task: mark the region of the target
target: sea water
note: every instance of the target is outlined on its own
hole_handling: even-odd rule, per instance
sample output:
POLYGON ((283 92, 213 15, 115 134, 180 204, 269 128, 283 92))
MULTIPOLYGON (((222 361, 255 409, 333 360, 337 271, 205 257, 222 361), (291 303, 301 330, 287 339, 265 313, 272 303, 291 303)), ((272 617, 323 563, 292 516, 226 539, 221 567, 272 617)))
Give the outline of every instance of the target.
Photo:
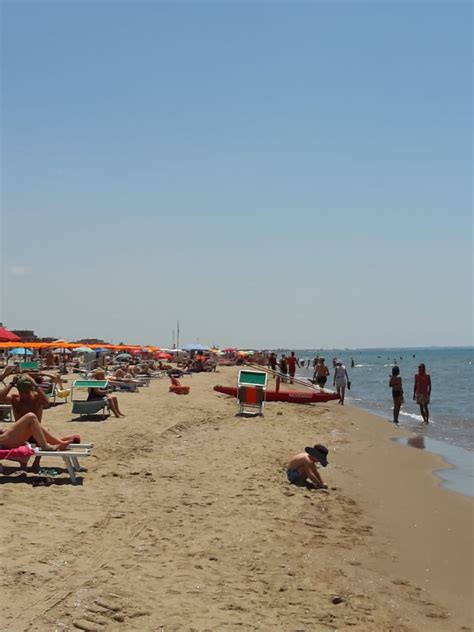
POLYGON ((411 348, 300 350, 294 352, 299 359, 311 360, 311 368, 299 369, 298 376, 304 378, 313 377, 312 360, 318 355, 324 357, 330 373, 326 387, 332 387, 333 374, 332 358, 340 359, 346 367, 351 383, 351 390, 346 392, 346 403, 374 413, 388 421, 392 420, 392 403, 391 390, 388 385, 393 365, 397 363, 403 380, 404 398, 398 426, 426 438, 426 448, 441 455, 455 468, 449 475, 449 487, 463 493, 470 489, 473 496, 472 478, 474 459, 474 408, 473 403, 474 365, 474 348, 411 348), (420 363, 424 363, 432 381, 432 391, 430 401, 430 425, 423 424, 419 409, 413 398, 414 376, 420 363), (456 476, 460 480, 456 486, 456 476))

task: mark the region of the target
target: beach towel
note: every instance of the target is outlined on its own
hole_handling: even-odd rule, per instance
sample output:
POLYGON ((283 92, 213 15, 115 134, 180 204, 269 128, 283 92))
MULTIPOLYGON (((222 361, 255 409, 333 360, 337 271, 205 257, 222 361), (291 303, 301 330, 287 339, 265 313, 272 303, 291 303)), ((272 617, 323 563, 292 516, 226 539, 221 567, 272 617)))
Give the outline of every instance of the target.
POLYGON ((35 454, 34 449, 28 444, 27 444, 11 449, 0 449, 0 460, 6 459, 10 460, 25 461, 31 456, 35 454))

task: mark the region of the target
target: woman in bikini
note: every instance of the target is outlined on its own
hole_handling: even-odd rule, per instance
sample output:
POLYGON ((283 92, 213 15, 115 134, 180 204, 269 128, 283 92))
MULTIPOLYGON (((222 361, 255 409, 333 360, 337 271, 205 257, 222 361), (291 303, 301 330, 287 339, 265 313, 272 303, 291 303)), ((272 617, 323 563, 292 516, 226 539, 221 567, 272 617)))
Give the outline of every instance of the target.
POLYGON ((392 374, 389 381, 389 387, 392 388, 393 408, 393 422, 397 424, 402 403, 404 402, 403 394, 402 379, 400 375, 400 370, 398 366, 394 366, 392 369, 392 374))

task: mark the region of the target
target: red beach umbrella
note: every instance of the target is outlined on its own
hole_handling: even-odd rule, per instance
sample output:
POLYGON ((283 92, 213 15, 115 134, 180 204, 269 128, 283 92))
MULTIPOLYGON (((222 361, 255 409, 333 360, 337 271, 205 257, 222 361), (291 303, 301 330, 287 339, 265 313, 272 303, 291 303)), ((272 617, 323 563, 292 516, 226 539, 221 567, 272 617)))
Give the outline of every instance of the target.
POLYGON ((171 360, 173 356, 171 354, 163 352, 160 352, 155 355, 156 360, 157 359, 162 359, 171 360))
POLYGON ((0 342, 21 342, 21 338, 12 332, 2 327, 0 327, 0 342))

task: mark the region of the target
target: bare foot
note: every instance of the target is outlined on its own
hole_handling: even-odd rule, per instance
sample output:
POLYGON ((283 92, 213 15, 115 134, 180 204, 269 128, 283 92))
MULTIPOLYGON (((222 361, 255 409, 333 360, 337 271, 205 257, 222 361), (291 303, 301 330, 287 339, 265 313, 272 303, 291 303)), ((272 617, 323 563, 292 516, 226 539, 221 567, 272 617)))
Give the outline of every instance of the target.
POLYGON ((56 450, 60 450, 59 451, 67 449, 72 442, 72 438, 68 438, 60 441, 59 442, 56 447, 56 450))

